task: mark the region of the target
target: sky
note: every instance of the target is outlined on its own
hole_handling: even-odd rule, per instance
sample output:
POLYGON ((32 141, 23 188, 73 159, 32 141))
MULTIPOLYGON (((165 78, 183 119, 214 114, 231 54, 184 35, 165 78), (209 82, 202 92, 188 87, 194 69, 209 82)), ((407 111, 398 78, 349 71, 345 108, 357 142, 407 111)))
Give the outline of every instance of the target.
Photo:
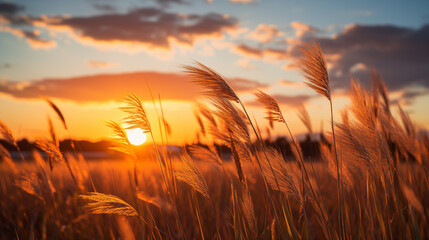
MULTIPOLYGON (((429 2, 416 0, 411 4, 404 1, 349 1, 329 0, 325 1, 253 0, 143 0, 127 1, 123 0, 27 1, 0 1, 0 120, 7 124, 18 138, 36 139, 48 135, 47 116, 54 118, 56 128, 62 138, 101 140, 112 135, 105 123, 111 120, 120 121, 124 115, 118 108, 123 105, 123 97, 131 93, 138 95, 144 102, 156 133, 157 117, 161 112, 158 100, 154 105, 150 97, 160 98, 166 119, 172 128, 171 143, 180 144, 194 141, 198 130, 194 115, 196 102, 205 102, 200 89, 192 85, 183 71, 183 66, 201 62, 223 75, 244 101, 261 128, 267 126, 261 106, 255 103, 253 92, 258 89, 273 95, 279 103, 295 134, 306 132, 297 115, 297 107, 304 104, 312 118, 313 130, 329 129, 329 104, 305 85, 296 63, 301 56, 299 47, 311 40, 318 41, 326 55, 337 120, 340 110, 347 106, 347 93, 351 77, 356 78, 368 87, 371 69, 376 69, 384 79, 391 94, 391 101, 407 110, 418 126, 429 128, 429 113, 426 106, 429 101, 429 2), (44 98, 49 98, 61 109, 69 126, 69 131, 65 131, 44 98)), ((285 129, 277 125, 274 135, 285 135, 285 129)))

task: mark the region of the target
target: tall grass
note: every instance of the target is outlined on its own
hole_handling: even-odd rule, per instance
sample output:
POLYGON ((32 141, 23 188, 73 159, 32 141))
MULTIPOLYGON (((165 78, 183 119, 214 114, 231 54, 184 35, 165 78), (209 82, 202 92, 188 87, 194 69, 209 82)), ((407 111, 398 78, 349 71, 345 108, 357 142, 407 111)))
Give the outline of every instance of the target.
MULTIPOLYGON (((268 145, 263 140, 255 119, 250 118, 245 105, 223 76, 201 63, 183 67, 191 80, 202 87, 210 105, 197 104, 195 115, 203 137, 214 139, 212 144, 186 146, 176 155, 168 151, 167 145, 170 128, 165 118, 160 96, 157 103, 152 96, 152 103, 157 110, 159 133, 154 133, 142 101, 135 95, 126 96, 122 109, 125 114, 123 121, 107 123, 114 133, 113 141, 115 150, 125 153, 132 161, 104 162, 87 162, 77 153, 72 154, 61 152, 52 122, 48 119, 50 137, 37 142, 39 149, 45 153, 46 159, 42 159, 38 151, 33 153, 34 163, 27 161, 15 163, 7 149, 0 145, 0 155, 4 160, 0 168, 0 223, 0 238, 91 239, 246 239, 429 239, 428 221, 429 191, 428 167, 429 155, 429 136, 417 127, 402 108, 398 108, 399 119, 395 118, 391 108, 387 89, 381 77, 374 71, 372 77, 372 89, 366 90, 356 80, 351 81, 350 104, 343 113, 341 121, 334 121, 331 90, 324 55, 319 45, 313 42, 304 46, 301 68, 308 85, 328 100, 330 106, 331 126, 330 138, 319 143, 321 158, 310 162, 304 159, 303 149, 287 123, 290 110, 284 116, 280 106, 274 98, 260 90, 254 94, 265 107, 269 123, 283 124, 290 139, 293 158, 284 157, 279 149, 268 145), (123 126, 127 128, 140 128, 152 137, 154 155, 142 161, 128 140, 123 126), (218 143, 227 146, 231 151, 221 152, 218 143), (161 143, 155 141, 156 134, 161 139, 161 143)), ((20 152, 12 132, 5 123, 0 122, 0 132, 3 138, 20 152)), ((299 116, 309 133, 313 134, 310 116, 303 105, 299 111, 299 116)), ((58 106, 47 100, 66 129, 66 121, 58 106)))

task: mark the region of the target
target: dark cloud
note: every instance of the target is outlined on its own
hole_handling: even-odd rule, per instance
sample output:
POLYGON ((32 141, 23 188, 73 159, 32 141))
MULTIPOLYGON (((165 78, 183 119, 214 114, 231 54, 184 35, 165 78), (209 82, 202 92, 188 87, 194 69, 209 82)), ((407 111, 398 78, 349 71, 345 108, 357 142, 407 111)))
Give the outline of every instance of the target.
POLYGON ((19 12, 20 11, 24 10, 24 7, 20 5, 18 5, 14 3, 4 2, 0 2, 0 14, 9 15, 13 15, 19 12))
MULTIPOLYGON (((236 45, 232 50, 238 54, 260 59, 265 59, 270 56, 278 60, 290 60, 283 68, 297 70, 297 60, 303 55, 300 49, 305 41, 315 40, 319 42, 327 58, 331 83, 331 87, 335 89, 348 89, 351 77, 356 77, 362 81, 365 86, 369 87, 370 69, 375 68, 385 80, 389 90, 396 91, 412 87, 429 88, 429 25, 425 25, 417 29, 390 25, 378 25, 374 26, 360 25, 349 25, 333 37, 320 37, 320 31, 304 23, 293 22, 291 27, 297 31, 295 38, 287 38, 284 49, 257 48, 242 44, 236 45)), ((410 99, 416 96, 410 94, 410 99)))
MULTIPOLYGON (((149 85, 153 94, 157 95, 159 93, 162 99, 167 100, 186 100, 191 101, 201 96, 202 89, 192 84, 189 80, 187 76, 167 73, 149 72, 137 72, 135 73, 106 74, 59 79, 48 79, 26 82, 16 82, 6 81, 0 82, 0 92, 11 95, 17 98, 38 98, 42 97, 55 98, 70 100, 77 102, 85 102, 92 101, 101 102, 115 100, 120 100, 125 96, 133 92, 145 100, 151 101, 147 86, 149 85)), ((266 86, 255 81, 244 79, 233 79, 228 82, 239 91, 251 90, 257 87, 261 87, 266 86)))
MULTIPOLYGON (((332 65, 330 72, 331 79, 334 87, 342 87, 347 86, 351 75, 356 76, 362 80, 369 79, 369 69, 374 68, 383 76, 390 90, 397 90, 414 85, 429 88, 429 24, 416 29, 385 25, 377 26, 354 25, 348 27, 336 36, 331 38, 317 38, 328 58, 337 55, 337 59, 330 61, 332 65), (360 71, 352 71, 359 64, 367 69, 360 67, 360 71)), ((298 46, 295 46, 291 53, 298 51, 298 46)))
POLYGON ((190 14, 170 13, 160 9, 159 8, 143 8, 135 9, 125 14, 104 14, 95 16, 83 17, 75 17, 59 19, 56 23, 51 23, 50 26, 63 27, 71 29, 79 37, 87 40, 89 39, 96 42, 109 43, 121 42, 139 44, 143 44, 148 46, 169 49, 171 40, 183 44, 192 45, 197 38, 204 37, 221 37, 226 31, 236 29, 238 23, 237 19, 220 14, 214 13, 210 13, 201 15, 195 14, 190 14))

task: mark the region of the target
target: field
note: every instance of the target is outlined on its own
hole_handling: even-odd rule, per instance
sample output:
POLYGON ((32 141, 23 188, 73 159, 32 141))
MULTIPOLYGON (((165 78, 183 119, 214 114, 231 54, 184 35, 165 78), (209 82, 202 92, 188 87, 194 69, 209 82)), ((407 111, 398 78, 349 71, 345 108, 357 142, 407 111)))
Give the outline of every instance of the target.
MULTIPOLYGON (((310 43, 303 49, 304 57, 300 64, 308 85, 327 99, 325 103, 331 105, 331 132, 323 135, 325 140, 318 143, 320 159, 308 159, 293 134, 293 126, 289 126, 275 99, 260 91, 254 94, 267 110, 267 118, 270 123, 282 124, 287 128, 291 148, 288 157, 283 156, 278 146, 268 144, 263 140, 259 128, 248 114, 245 106, 235 92, 222 77, 211 69, 199 63, 184 68, 193 82, 205 88, 211 106, 199 105, 197 117, 203 134, 210 134, 215 141, 209 144, 188 146, 180 151, 169 151, 163 142, 154 144, 152 156, 141 159, 130 142, 122 125, 115 122, 108 123, 114 133, 114 149, 125 154, 124 159, 113 161, 86 161, 77 151, 66 153, 60 151, 57 137, 51 123, 49 140, 38 141, 37 146, 44 154, 33 152, 33 161, 14 162, 6 149, 1 149, 2 160, 0 171, 0 238, 7 239, 286 239, 429 239, 429 180, 428 176, 429 148, 428 134, 413 123, 408 114, 399 107, 399 120, 394 117, 387 90, 381 78, 374 71, 372 90, 366 90, 356 81, 352 81, 349 95, 351 104, 340 119, 333 119, 332 100, 324 57, 317 43, 310 43), (219 143, 228 147, 228 152, 219 153, 219 143)), ((123 109, 127 128, 141 128, 149 137, 154 135, 143 104, 137 96, 129 95, 123 109)), ((12 146, 17 144, 12 132, 2 123, 1 134, 12 146)), ((169 126, 161 113, 158 117, 163 140, 168 137, 169 126)), ((302 107, 300 117, 313 137, 310 117, 302 107)), ((52 102, 47 100, 58 115, 66 129, 66 122, 59 108, 52 102)))

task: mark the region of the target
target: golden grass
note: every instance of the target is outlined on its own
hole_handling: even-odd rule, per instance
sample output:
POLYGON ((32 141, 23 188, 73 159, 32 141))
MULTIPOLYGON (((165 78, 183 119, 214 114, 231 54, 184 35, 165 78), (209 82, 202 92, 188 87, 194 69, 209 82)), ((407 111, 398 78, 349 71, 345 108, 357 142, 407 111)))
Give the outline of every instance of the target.
MULTIPOLYGON (((62 153, 51 121, 48 117, 50 139, 37 141, 38 146, 45 154, 46 160, 37 152, 33 153, 34 163, 21 156, 22 162, 13 162, 11 154, 0 145, 0 155, 4 161, 0 166, 0 239, 39 239, 313 239, 429 239, 429 177, 429 137, 418 128, 403 109, 399 108, 400 121, 394 118, 390 108, 387 89, 379 75, 373 71, 373 88, 367 91, 356 81, 351 81, 351 104, 343 113, 341 122, 333 122, 332 99, 324 56, 319 45, 313 42, 304 46, 301 67, 308 85, 330 101, 332 131, 327 140, 320 144, 321 158, 311 162, 305 161, 301 147, 294 137, 276 100, 268 94, 258 91, 255 95, 266 109, 268 120, 283 123, 286 127, 291 141, 294 158, 284 157, 276 147, 268 146, 262 139, 256 120, 251 120, 242 101, 221 75, 201 63, 184 67, 193 82, 203 87, 212 106, 197 105, 196 117, 202 133, 229 148, 230 152, 220 152, 212 142, 208 146, 194 145, 183 149, 179 155, 169 152, 163 139, 161 145, 153 141, 154 156, 143 159, 138 158, 120 123, 108 122, 114 133, 115 150, 130 155, 133 161, 114 161, 87 162, 78 152, 62 153)), ((138 96, 130 95, 125 100, 123 123, 129 128, 139 127, 154 138, 151 125, 143 104, 138 96)), ((8 143, 17 147, 13 134, 4 123, 0 121, 0 134, 8 143)), ((169 129, 161 106, 158 122, 161 136, 167 140, 169 129)), ((299 110, 299 116, 311 135, 312 131, 310 116, 303 105, 299 110)), ((66 129, 64 116, 56 105, 48 101, 66 129)))

